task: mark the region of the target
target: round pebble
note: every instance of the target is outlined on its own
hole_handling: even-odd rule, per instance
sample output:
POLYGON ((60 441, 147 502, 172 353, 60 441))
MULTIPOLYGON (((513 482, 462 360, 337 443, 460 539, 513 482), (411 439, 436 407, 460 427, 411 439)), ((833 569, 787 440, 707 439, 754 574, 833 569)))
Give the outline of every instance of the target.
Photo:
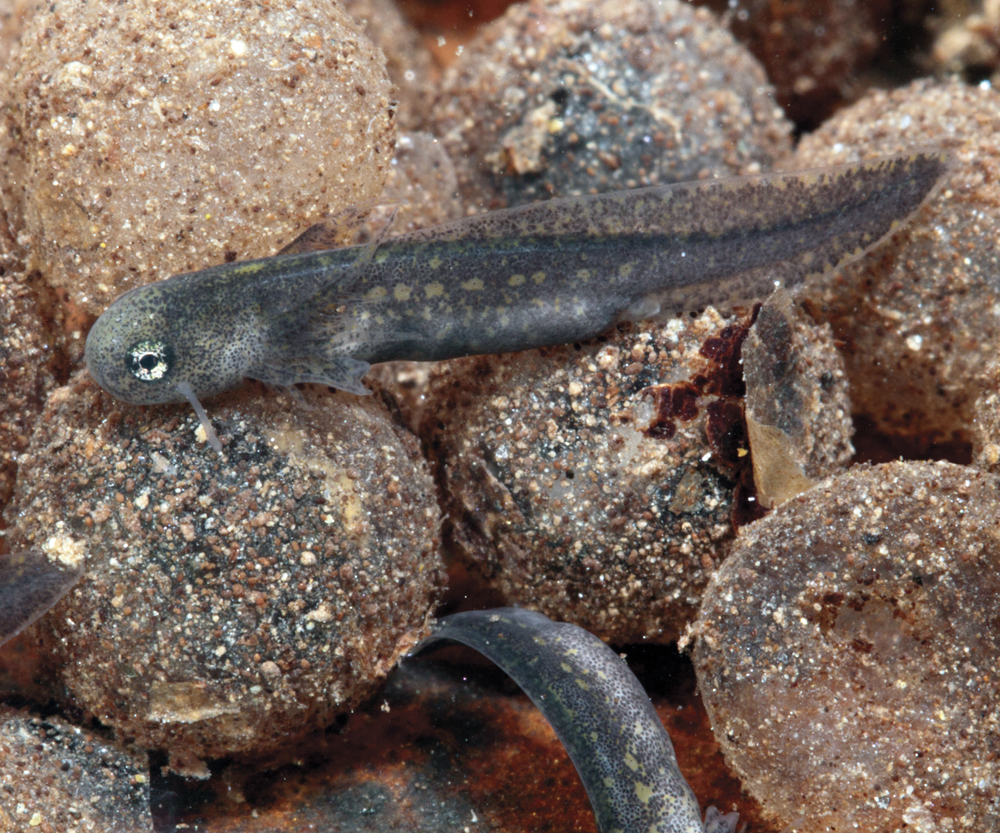
POLYGON ((956 170, 938 194, 892 240, 860 260, 806 288, 816 317, 830 323, 843 349, 856 412, 873 422, 878 431, 906 440, 916 454, 936 443, 967 445, 984 370, 995 355, 1000 335, 1000 153, 995 136, 1000 132, 1000 93, 990 89, 923 81, 893 92, 873 92, 803 139, 790 166, 798 168, 841 163, 938 144, 955 150, 956 170))
POLYGON ((713 0, 707 4, 721 15, 734 35, 761 63, 775 89, 776 98, 790 118, 800 126, 816 127, 844 100, 857 96, 860 74, 884 46, 893 22, 893 4, 888 0, 813 0, 806 9, 795 0, 713 0))
POLYGON ((131 833, 153 833, 153 824, 150 808, 150 783, 146 754, 126 750, 102 737, 53 717, 45 718, 0 706, 0 829, 7 833, 74 833, 78 831, 127 831, 131 833))
POLYGON ((57 356, 52 348, 52 337, 48 330, 35 297, 20 277, 0 266, 0 509, 9 501, 14 487, 19 456, 27 446, 48 392, 54 387, 56 374, 60 369, 57 356))
POLYGON ((166 748, 175 771, 207 776, 202 759, 229 755, 246 758, 286 748, 304 733, 318 729, 365 698, 424 629, 442 584, 438 512, 431 479, 413 436, 395 424, 380 401, 308 389, 301 404, 254 387, 208 405, 225 450, 221 455, 207 447, 196 419, 186 408, 139 409, 117 403, 81 378, 53 393, 20 471, 17 492, 8 513, 15 549, 59 541, 86 554, 86 574, 56 609, 40 621, 51 632, 50 649, 76 705, 146 748, 166 748))
POLYGON ((396 118, 401 129, 413 131, 421 123, 433 97, 433 81, 437 78, 433 57, 420 38, 420 34, 403 13, 399 4, 391 0, 347 0, 342 4, 346 10, 364 29, 365 33, 384 53, 388 74, 394 85, 393 93, 396 99, 396 118))
POLYGON ((306 226, 346 204, 376 200, 381 191, 396 137, 390 86, 382 56, 338 5, 316 0, 282 0, 234 7, 204 0, 144 0, 119 9, 98 2, 44 6, 32 16, 23 35, 18 63, 11 68, 0 132, 0 198, 29 270, 37 269, 93 315, 126 289, 214 263, 273 254, 306 226))
MULTIPOLYGON (((553 618, 573 622, 618 645, 643 640, 672 642, 693 616, 711 572, 718 566, 737 523, 757 516, 741 400, 744 392, 740 348, 751 321, 749 313, 723 318, 711 308, 700 316, 675 319, 661 325, 623 325, 593 342, 500 356, 480 357, 453 362, 433 372, 424 403, 422 435, 434 461, 448 520, 448 537, 456 553, 500 593, 504 603, 538 609, 553 618)), ((843 431, 847 407, 842 378, 822 394, 828 414, 839 412, 843 431)), ((792 348, 805 371, 821 377, 832 365, 792 348)), ((813 326, 813 339, 833 357, 832 345, 813 326)), ((835 471, 845 460, 826 458, 835 471)), ((850 449, 843 438, 830 449, 850 449)))
POLYGON ((790 128, 757 61, 708 12, 674 0, 623 0, 609 4, 580 0, 539 0, 512 6, 502 17, 484 27, 446 72, 428 128, 441 137, 457 167, 461 192, 467 206, 486 208, 523 203, 550 196, 563 196, 767 169, 790 148, 790 128))
POLYGON ((859 467, 825 482, 744 530, 707 591, 694 631, 697 637, 694 655, 700 690, 727 760, 778 825, 806 833, 854 830, 903 831, 964 831, 994 829, 1000 808, 1000 677, 998 673, 1000 602, 1000 479, 953 463, 901 463, 859 467))

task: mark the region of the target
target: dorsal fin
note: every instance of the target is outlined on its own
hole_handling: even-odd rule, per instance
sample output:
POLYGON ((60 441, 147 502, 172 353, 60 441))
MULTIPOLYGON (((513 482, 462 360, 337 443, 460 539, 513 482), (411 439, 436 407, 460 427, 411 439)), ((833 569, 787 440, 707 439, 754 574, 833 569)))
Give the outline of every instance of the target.
MULTIPOLYGON (((381 205, 376 204, 350 205, 333 217, 310 226, 290 243, 278 252, 279 255, 300 254, 334 249, 370 242, 367 238, 370 233, 367 224, 373 217, 373 211, 381 205)), ((390 218, 375 232, 376 244, 384 239, 398 211, 398 206, 391 206, 390 218)))
POLYGON ((0 555, 0 644, 11 638, 33 622, 63 597, 82 575, 84 568, 82 563, 72 566, 50 557, 40 550, 28 550, 17 553, 0 555))
POLYGON ((299 254, 327 250, 343 247, 348 244, 344 239, 344 231, 340 226, 329 222, 323 221, 308 228, 290 243, 279 251, 278 255, 299 254))

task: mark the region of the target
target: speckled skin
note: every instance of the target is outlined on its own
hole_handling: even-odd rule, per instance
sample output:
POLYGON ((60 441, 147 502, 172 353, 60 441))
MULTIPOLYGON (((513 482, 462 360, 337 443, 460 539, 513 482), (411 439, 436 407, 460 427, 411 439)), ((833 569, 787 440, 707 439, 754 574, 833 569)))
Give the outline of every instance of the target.
POLYGON ((543 202, 464 219, 394 238, 376 246, 301 253, 214 267, 136 289, 116 301, 93 326, 86 343, 86 360, 95 380, 116 397, 139 405, 184 400, 184 382, 197 398, 235 387, 246 376, 281 385, 315 381, 360 394, 369 364, 397 359, 437 360, 472 354, 512 351, 594 337, 620 319, 675 313, 711 305, 725 307, 766 295, 777 285, 791 286, 861 255, 894 230, 919 206, 948 168, 946 154, 924 152, 822 170, 687 183, 543 202))
POLYGON ((501 667, 523 689, 553 727, 577 769, 590 798, 601 833, 700 833, 730 829, 735 817, 722 822, 713 807, 703 826, 697 800, 680 772, 672 744, 647 695, 627 664, 603 641, 578 626, 554 622, 540 613, 516 608, 464 612, 440 619, 433 634, 418 645, 416 652, 442 641, 455 641, 474 648, 501 667))

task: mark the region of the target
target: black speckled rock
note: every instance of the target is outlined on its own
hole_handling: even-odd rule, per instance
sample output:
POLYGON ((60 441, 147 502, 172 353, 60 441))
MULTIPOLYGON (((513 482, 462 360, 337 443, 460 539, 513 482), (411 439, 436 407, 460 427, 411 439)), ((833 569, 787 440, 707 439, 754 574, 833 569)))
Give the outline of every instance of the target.
POLYGON ((749 173, 768 168, 790 148, 790 129, 756 60, 725 31, 711 13, 674 0, 626 0, 597 4, 584 0, 554 0, 513 5, 501 18, 483 28, 447 73, 427 127, 441 137, 456 163, 462 195, 469 206, 514 205, 549 196, 565 196, 724 174, 749 173))
POLYGON ((153 833, 148 765, 145 754, 126 751, 106 739, 55 718, 43 718, 0 706, 0 829, 6 833, 69 833, 73 831, 91 831, 95 833, 153 833))
POLYGON ((226 755, 250 756, 274 752, 302 733, 322 727, 365 697, 423 630, 439 588, 438 512, 432 483, 411 435, 396 426, 377 398, 362 399, 307 390, 310 409, 254 387, 208 407, 226 448, 221 456, 196 440, 197 422, 185 408, 140 409, 116 404, 90 383, 80 381, 54 393, 29 451, 9 515, 17 548, 44 542, 84 552, 87 574, 54 611, 42 619, 63 678, 79 705, 147 748, 166 747, 177 770, 206 775, 198 759, 226 755))

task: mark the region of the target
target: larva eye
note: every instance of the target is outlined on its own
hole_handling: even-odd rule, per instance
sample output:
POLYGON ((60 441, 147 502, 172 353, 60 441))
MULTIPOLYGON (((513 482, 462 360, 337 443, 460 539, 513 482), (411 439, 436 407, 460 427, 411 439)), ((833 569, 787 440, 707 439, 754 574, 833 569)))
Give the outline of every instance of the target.
POLYGON ((139 380, 149 382, 163 380, 170 372, 174 363, 174 355, 171 346, 161 341, 144 340, 136 343, 129 348, 126 357, 126 361, 129 371, 139 380))

